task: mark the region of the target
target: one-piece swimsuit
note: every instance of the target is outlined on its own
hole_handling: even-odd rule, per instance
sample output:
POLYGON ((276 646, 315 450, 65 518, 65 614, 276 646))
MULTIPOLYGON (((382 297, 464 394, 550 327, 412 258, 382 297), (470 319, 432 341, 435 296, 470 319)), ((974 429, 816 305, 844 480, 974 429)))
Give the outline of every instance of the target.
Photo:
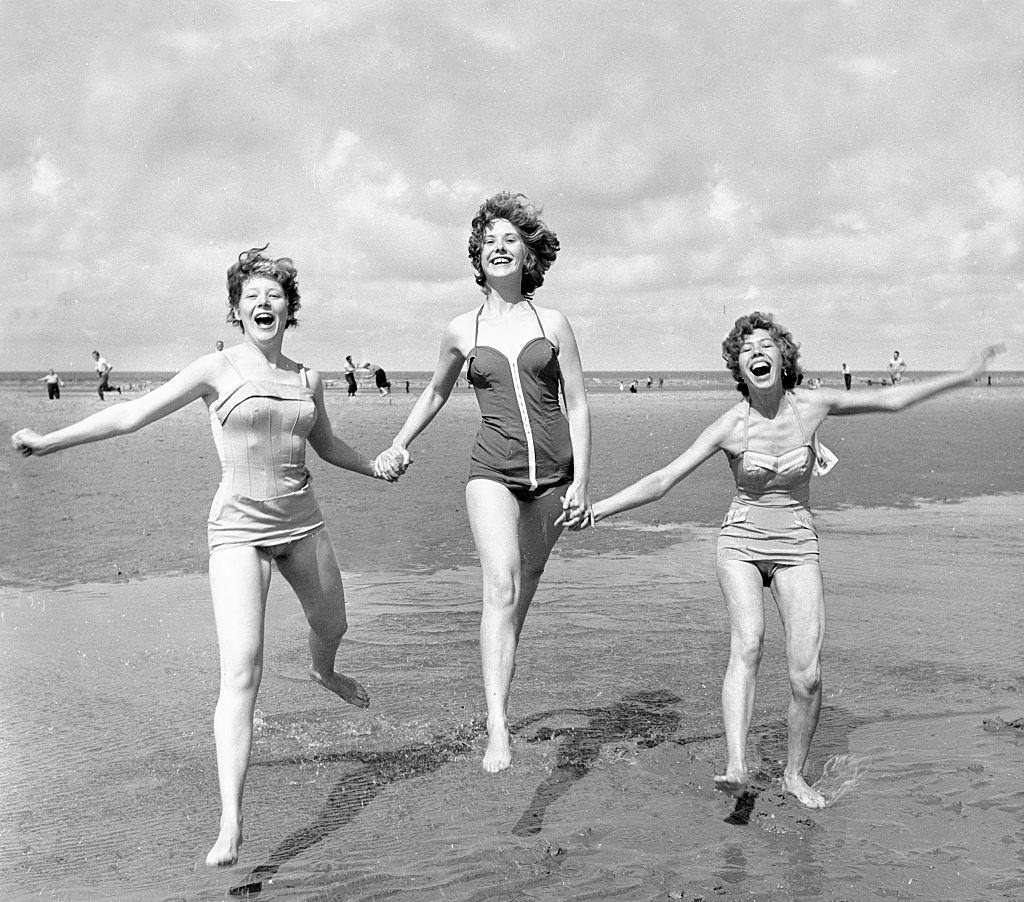
POLYGON ((807 437, 796 405, 787 391, 785 396, 795 416, 804 443, 777 456, 750 450, 748 446, 750 408, 748 402, 742 447, 739 453, 728 457, 736 482, 736 494, 724 519, 718 541, 717 554, 719 560, 737 560, 755 563, 761 571, 764 583, 768 585, 778 568, 818 562, 819 550, 809 499, 809 482, 815 467, 817 444, 814 436, 807 437))
POLYGON ((209 550, 229 545, 280 546, 311 534, 325 524, 312 490, 311 479, 305 464, 306 441, 317 421, 317 410, 305 367, 300 366, 301 385, 279 379, 250 380, 242 375, 229 356, 225 356, 238 378, 235 386, 210 407, 211 430, 222 465, 222 479, 211 508, 208 523, 209 550))
POLYGON ((527 301, 536 318, 541 334, 527 341, 513 360, 493 347, 479 344, 479 321, 483 306, 477 311, 474 344, 468 356, 467 378, 475 391, 481 413, 481 423, 471 457, 469 479, 482 478, 499 482, 524 501, 532 500, 573 480, 573 459, 568 422, 559 402, 560 372, 557 348, 546 336, 536 309, 527 301))

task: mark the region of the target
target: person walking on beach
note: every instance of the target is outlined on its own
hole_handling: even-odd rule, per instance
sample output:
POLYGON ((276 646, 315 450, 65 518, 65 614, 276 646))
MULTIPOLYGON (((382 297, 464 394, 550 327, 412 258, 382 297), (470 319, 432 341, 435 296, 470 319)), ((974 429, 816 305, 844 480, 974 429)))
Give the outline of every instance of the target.
POLYGON ((93 350, 92 355, 94 362, 94 366, 99 378, 97 389, 98 394, 101 400, 105 400, 105 393, 115 391, 121 396, 122 391, 119 386, 109 384, 109 379, 113 368, 106 359, 101 356, 97 350, 93 350))
POLYGON ((841 370, 846 390, 849 391, 852 386, 852 373, 847 363, 843 362, 841 368, 841 370))
POLYGON ((228 271, 228 321, 242 330, 242 342, 226 351, 207 353, 147 395, 106 409, 72 425, 44 435, 25 428, 12 435, 12 446, 24 456, 39 456, 134 432, 201 398, 205 402, 224 474, 208 518, 209 572, 221 665, 221 682, 214 723, 222 811, 218 838, 206 857, 207 865, 232 865, 237 859, 243 831, 242 798, 252 742, 254 709, 263 669, 265 607, 273 563, 295 591, 309 623, 310 678, 349 703, 363 709, 370 699, 360 682, 335 670, 335 659, 347 626, 343 584, 335 552, 312 490, 304 456, 307 443, 328 463, 356 473, 394 481, 398 475, 376 472, 374 464, 335 435, 325 408, 321 375, 282 354, 285 331, 296 324, 300 300, 296 269, 291 259, 264 256, 265 247, 243 252, 228 271))
POLYGON ((344 368, 344 374, 347 385, 347 397, 352 398, 356 395, 357 389, 357 384, 355 374, 357 368, 352 359, 351 354, 346 357, 346 364, 344 368))
POLYGON ((60 399, 60 389, 64 384, 60 376, 51 368, 47 374, 38 380, 46 383, 47 394, 48 400, 53 400, 60 399))
POLYGON ((894 386, 898 384, 907 368, 906 362, 902 359, 898 350, 894 350, 892 358, 888 362, 887 367, 891 383, 894 386))
POLYGON ((964 370, 884 392, 798 389, 799 351, 791 335, 767 313, 755 312, 738 319, 722 345, 722 354, 744 398, 715 421, 674 461, 593 506, 590 512, 567 516, 569 529, 583 529, 612 515, 658 500, 718 451, 724 452, 735 475, 736 494, 723 522, 717 546, 717 573, 731 622, 730 656, 723 683, 722 700, 727 749, 726 773, 715 777, 716 788, 741 795, 748 781, 746 750, 765 629, 763 587, 771 588, 784 627, 790 688, 788 756, 783 778, 784 789, 809 809, 824 807, 826 799, 805 781, 803 770, 820 713, 822 694, 820 658, 824 635, 825 616, 817 537, 808 500, 811 472, 827 472, 837 459, 818 442, 816 432, 827 416, 897 411, 974 381, 1002 346, 986 347, 976 363, 964 370))
POLYGON ((503 191, 485 200, 472 222, 468 253, 484 296, 483 304, 452 319, 443 333, 436 371, 388 450, 376 459, 382 472, 396 475, 409 460, 408 447, 445 405, 464 364, 468 362, 467 377, 475 392, 483 416, 472 455, 466 491, 467 513, 481 564, 483 581, 480 644, 489 741, 483 758, 483 770, 494 773, 509 767, 512 758, 507 708, 520 633, 551 550, 562 530, 558 522, 566 510, 578 515, 589 510, 590 414, 576 337, 568 321, 560 311, 535 305, 532 299, 559 251, 559 240, 524 196, 503 191), (564 414, 559 404, 559 389, 565 401, 564 414))

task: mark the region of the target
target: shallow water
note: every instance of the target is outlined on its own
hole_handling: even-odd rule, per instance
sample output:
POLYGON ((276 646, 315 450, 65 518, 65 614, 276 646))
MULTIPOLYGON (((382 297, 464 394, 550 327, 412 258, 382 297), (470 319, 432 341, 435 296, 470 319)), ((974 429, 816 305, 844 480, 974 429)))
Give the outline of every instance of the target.
POLYGON ((418 900, 707 899, 1015 899, 1024 894, 1024 738, 1018 730, 985 731, 985 720, 1019 718, 1023 682, 1019 569, 1006 560, 1020 536, 1021 497, 994 496, 909 509, 843 510, 820 515, 829 616, 823 716, 807 770, 833 804, 822 812, 805 812, 779 791, 787 693, 777 617, 771 615, 750 751, 760 779, 754 795, 736 801, 711 789, 711 778, 724 762, 718 697, 729 629, 711 566, 714 532, 684 523, 666 526, 673 544, 643 553, 555 554, 526 627, 512 702, 517 734, 514 768, 494 778, 480 771, 483 742, 476 634, 479 574, 475 567, 352 574, 347 578, 351 631, 343 646, 344 667, 365 682, 374 698, 370 710, 357 711, 305 680, 305 629, 297 603, 277 578, 269 603, 267 657, 246 799, 246 840, 238 867, 213 872, 201 863, 216 831, 218 809, 211 725, 218 675, 206 581, 200 575, 0 593, 3 774, 0 847, 5 898, 195 900, 228 898, 245 887, 273 900, 418 900))

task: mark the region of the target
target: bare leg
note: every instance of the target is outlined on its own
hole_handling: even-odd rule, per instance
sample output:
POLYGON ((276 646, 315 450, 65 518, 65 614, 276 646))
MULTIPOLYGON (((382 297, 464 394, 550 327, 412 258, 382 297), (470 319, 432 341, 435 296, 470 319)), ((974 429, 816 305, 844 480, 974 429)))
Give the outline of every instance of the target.
POLYGON ((271 574, 269 558, 252 547, 235 546, 216 550, 211 554, 209 568, 214 611, 220 652, 220 691, 214 721, 219 783, 222 807, 219 837, 207 855, 206 864, 226 866, 235 864, 243 838, 242 799, 252 742, 253 716, 257 694, 262 677, 265 605, 271 574))
POLYGON ((471 479, 466 488, 468 514, 482 567, 483 595, 480 631, 482 671, 488 714, 488 744, 482 764, 485 771, 493 773, 506 769, 511 764, 511 745, 507 722, 507 706, 519 637, 530 605, 551 550, 562 529, 553 523, 561 512, 560 500, 555 492, 533 502, 520 502, 502 485, 486 479, 471 479))
POLYGON ((287 552, 276 557, 276 562, 281 573, 296 593, 303 608, 310 627, 309 635, 310 663, 309 674, 312 679, 355 707, 366 708, 369 704, 369 694, 359 682, 335 670, 336 655, 342 638, 347 630, 347 624, 343 583, 332 542, 326 529, 321 529, 291 545, 287 552))
POLYGON ((759 569, 749 562, 724 560, 717 563, 717 574, 730 617, 730 654, 722 690, 722 705, 727 747, 727 763, 725 773, 714 777, 715 787, 731 794, 739 794, 745 791, 748 778, 746 763, 746 746, 753 713, 757 675, 762 653, 765 627, 763 605, 763 581, 759 569))
POLYGON ((826 801, 823 795, 810 787, 803 776, 803 769, 819 719, 822 700, 820 657, 824 637, 825 619, 822 582, 819 566, 815 563, 779 570, 773 581, 772 588, 785 629, 788 667, 792 694, 788 714, 788 755, 784 781, 784 788, 807 808, 825 808, 826 801))

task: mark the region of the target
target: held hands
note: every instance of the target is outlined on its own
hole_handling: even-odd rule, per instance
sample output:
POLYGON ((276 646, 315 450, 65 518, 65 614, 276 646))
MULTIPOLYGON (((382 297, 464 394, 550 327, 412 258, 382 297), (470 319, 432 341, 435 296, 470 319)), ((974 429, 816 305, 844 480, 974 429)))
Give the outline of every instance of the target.
POLYGON ((555 526, 562 525, 572 531, 579 531, 588 527, 596 525, 591 505, 587 497, 585 488, 572 483, 564 496, 560 496, 563 511, 555 521, 555 526))
POLYGON ((29 428, 25 428, 14 433, 11 437, 11 441, 13 449, 24 457, 46 453, 40 451, 43 439, 42 435, 29 428))
POLYGON ((400 446, 393 446, 385 451, 380 453, 374 461, 373 472, 374 477, 390 482, 397 482, 400 476, 404 474, 412 462, 411 458, 407 449, 400 446))

